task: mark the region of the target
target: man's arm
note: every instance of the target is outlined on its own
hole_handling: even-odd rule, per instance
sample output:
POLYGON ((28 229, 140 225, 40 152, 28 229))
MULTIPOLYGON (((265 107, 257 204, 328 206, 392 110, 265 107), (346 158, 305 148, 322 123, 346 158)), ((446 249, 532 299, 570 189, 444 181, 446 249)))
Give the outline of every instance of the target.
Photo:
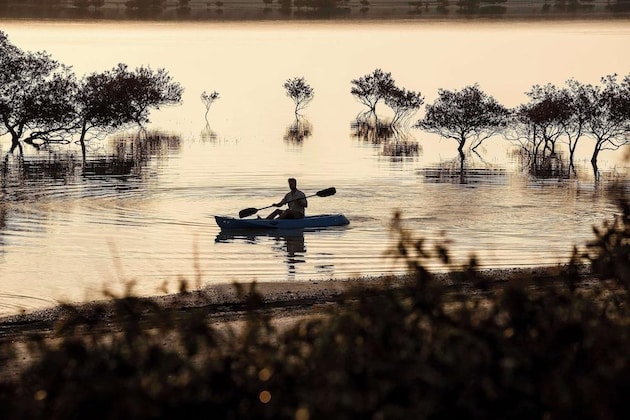
POLYGON ((300 204, 303 208, 307 208, 308 207, 308 203, 305 194, 302 192, 300 195, 300 200, 299 198, 300 204))
POLYGON ((289 194, 287 193, 281 201, 277 203, 274 203, 273 206, 277 207, 281 207, 282 205, 287 204, 288 200, 288 198, 289 194))

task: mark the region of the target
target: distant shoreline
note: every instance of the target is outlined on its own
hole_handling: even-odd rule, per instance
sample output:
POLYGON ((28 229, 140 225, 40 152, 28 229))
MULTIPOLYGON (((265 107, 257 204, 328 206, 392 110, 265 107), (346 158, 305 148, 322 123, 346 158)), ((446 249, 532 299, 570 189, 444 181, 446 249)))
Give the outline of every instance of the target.
POLYGON ((278 0, 267 3, 260 0, 191 0, 183 8, 177 0, 167 0, 162 8, 129 9, 123 0, 105 0, 103 7, 75 7, 72 0, 59 0, 58 4, 49 6, 33 4, 27 5, 20 1, 0 1, 0 19, 85 20, 108 21, 180 21, 193 22, 216 21, 234 22, 243 21, 292 21, 296 22, 312 20, 341 22, 346 21, 388 21, 397 20, 420 21, 478 21, 546 20, 605 19, 630 18, 630 0, 595 0, 591 2, 579 1, 572 5, 570 1, 542 0, 511 0, 493 5, 483 3, 469 11, 458 6, 458 1, 366 0, 342 0, 336 8, 282 7, 278 0))

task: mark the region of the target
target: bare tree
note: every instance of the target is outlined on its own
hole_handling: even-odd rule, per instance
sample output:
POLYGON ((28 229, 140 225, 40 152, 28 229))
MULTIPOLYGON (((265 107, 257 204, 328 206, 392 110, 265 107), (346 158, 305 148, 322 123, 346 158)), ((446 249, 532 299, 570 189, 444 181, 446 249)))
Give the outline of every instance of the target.
POLYGON ((213 92, 209 94, 205 92, 204 90, 200 96, 201 100, 206 108, 205 117, 206 122, 209 122, 208 121, 207 117, 211 106, 214 102, 215 101, 219 99, 220 97, 219 93, 217 91, 213 91, 213 92))
POLYGON ((294 101, 295 107, 294 113, 297 118, 302 110, 311 102, 314 97, 314 89, 305 81, 304 77, 295 77, 286 81, 283 85, 286 91, 286 95, 294 101))

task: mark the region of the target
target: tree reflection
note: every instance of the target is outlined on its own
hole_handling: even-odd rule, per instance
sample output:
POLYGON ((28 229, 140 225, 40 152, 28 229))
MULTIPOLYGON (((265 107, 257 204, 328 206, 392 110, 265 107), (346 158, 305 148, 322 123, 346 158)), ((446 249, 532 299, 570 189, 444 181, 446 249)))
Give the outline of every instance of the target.
POLYGON ((514 154, 522 168, 535 178, 546 179, 551 179, 556 178, 561 179, 570 178, 572 174, 577 175, 576 169, 574 165, 568 164, 562 153, 554 153, 546 155, 532 153, 526 149, 520 147, 514 154))
POLYGON ((486 164, 484 167, 472 167, 470 160, 472 159, 463 160, 458 157, 452 159, 431 167, 423 168, 418 171, 424 178, 425 182, 436 183, 467 184, 492 183, 496 184, 507 182, 507 177, 508 173, 506 169, 494 167, 486 164))
POLYGON ((305 118, 301 116, 296 116, 296 117, 292 124, 287 127, 284 137, 283 136, 284 141, 290 144, 301 145, 305 139, 312 135, 312 124, 305 118))
POLYGON ((3 188, 9 185, 21 185, 24 181, 41 180, 62 180, 74 175, 75 169, 81 167, 80 161, 72 154, 49 154, 42 157, 25 157, 22 155, 14 155, 8 154, 4 156, 1 174, 3 188))
MULTIPOLYGON (((7 225, 8 214, 8 210, 4 206, 0 206, 0 233, 4 231, 7 225)), ((0 234, 0 254, 1 256, 4 252, 4 244, 5 246, 4 236, 0 234)))
POLYGON ((357 139, 365 143, 368 143, 374 145, 380 145, 387 142, 392 139, 394 135, 394 131, 392 126, 377 119, 359 117, 351 122, 352 137, 357 139))
POLYGON ((411 140, 402 139, 404 140, 396 140, 385 143, 383 146, 382 154, 389 157, 393 160, 400 160, 403 158, 415 157, 419 155, 422 149, 420 145, 416 141, 411 140))
POLYGON ((129 157, 135 160, 140 165, 145 165, 151 159, 156 158, 162 160, 181 150, 181 138, 178 134, 174 134, 161 131, 154 131, 144 132, 145 131, 135 134, 121 135, 117 136, 112 139, 112 145, 115 151, 115 155, 120 158, 129 157))
POLYGON ((417 157, 422 151, 421 147, 406 127, 401 127, 395 126, 388 122, 377 118, 367 117, 359 117, 351 122, 352 136, 360 141, 371 145, 382 146, 381 155, 389 157, 393 160, 401 160, 402 158, 417 157))
POLYGON ((205 127, 202 130, 200 134, 200 138, 204 141, 214 142, 216 141, 218 137, 217 133, 213 131, 208 123, 207 123, 205 127))
POLYGON ((1 184, 4 188, 10 185, 22 185, 27 182, 36 181, 68 180, 78 175, 89 176, 132 176, 139 175, 151 159, 163 159, 179 151, 181 146, 181 140, 179 136, 156 131, 143 134, 133 134, 121 135, 111 138, 107 146, 101 142, 95 144, 87 159, 82 159, 80 150, 57 150, 49 144, 45 146, 38 153, 30 155, 21 154, 15 155, 7 153, 2 161, 2 168, 0 172, 1 184))
POLYGON ((130 175, 136 164, 134 160, 130 158, 123 158, 110 157, 106 158, 103 158, 86 161, 83 170, 83 175, 110 176, 123 176, 130 175))

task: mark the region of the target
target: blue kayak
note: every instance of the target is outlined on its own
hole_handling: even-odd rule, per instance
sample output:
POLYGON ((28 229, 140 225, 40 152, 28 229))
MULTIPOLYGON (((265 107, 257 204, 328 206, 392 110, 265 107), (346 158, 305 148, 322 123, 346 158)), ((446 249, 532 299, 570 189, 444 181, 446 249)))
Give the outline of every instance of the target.
POLYGON ((241 219, 224 216, 215 216, 216 224, 223 230, 267 229, 297 229, 320 228, 335 226, 341 226, 349 224, 349 220, 342 214, 325 214, 321 215, 307 216, 301 219, 268 219, 260 218, 241 219))

